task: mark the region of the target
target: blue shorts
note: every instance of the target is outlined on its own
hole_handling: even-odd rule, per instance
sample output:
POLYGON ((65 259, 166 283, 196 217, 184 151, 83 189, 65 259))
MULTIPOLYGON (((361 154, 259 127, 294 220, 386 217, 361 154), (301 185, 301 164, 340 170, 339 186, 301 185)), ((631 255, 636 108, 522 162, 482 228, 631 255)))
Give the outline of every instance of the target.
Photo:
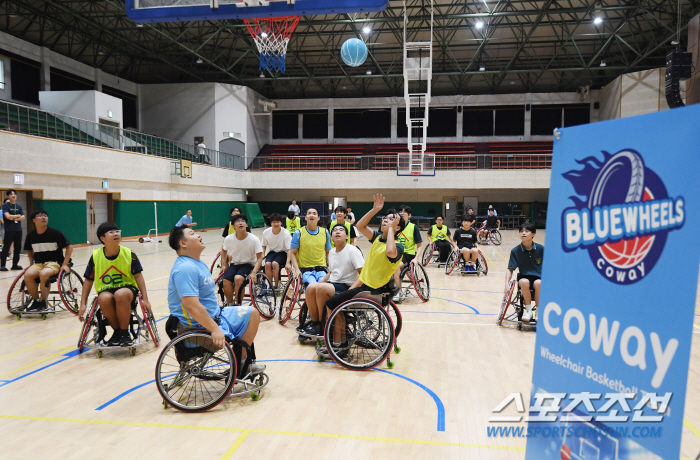
POLYGON ((226 337, 230 340, 241 337, 244 333, 248 326, 253 308, 249 305, 247 306, 242 306, 226 307, 222 309, 219 321, 219 326, 226 337))
POLYGON ((309 284, 319 282, 328 273, 325 271, 310 270, 302 273, 302 280, 304 284, 309 284))

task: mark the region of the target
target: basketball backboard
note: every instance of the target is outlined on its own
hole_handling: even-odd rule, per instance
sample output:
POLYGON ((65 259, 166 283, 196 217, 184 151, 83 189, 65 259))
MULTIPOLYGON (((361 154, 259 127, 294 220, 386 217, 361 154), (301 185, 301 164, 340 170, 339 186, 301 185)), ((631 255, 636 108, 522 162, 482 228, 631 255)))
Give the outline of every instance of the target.
POLYGON ((397 154, 397 176, 435 176, 435 153, 413 153, 406 152, 397 154))
POLYGON ((234 19, 265 17, 300 16, 332 14, 341 13, 376 12, 384 10, 388 6, 389 0, 126 0, 126 11, 129 18, 138 23, 234 19))

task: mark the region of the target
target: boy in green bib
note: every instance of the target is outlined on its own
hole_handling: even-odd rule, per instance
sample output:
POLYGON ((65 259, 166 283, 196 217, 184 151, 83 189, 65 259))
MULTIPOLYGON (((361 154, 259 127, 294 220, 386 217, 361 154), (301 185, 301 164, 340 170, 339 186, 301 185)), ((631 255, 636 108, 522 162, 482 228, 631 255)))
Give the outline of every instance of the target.
POLYGON ((107 341, 107 346, 132 346, 133 340, 129 331, 129 325, 131 318, 131 305, 140 291, 144 307, 151 313, 151 306, 149 302, 144 279, 142 275, 143 270, 137 257, 130 249, 120 245, 121 239, 121 231, 115 223, 107 222, 100 225, 96 232, 99 240, 103 243, 104 247, 93 250, 84 276, 85 280, 83 286, 80 309, 78 315, 80 322, 85 321, 86 302, 94 283, 101 312, 114 330, 114 335, 107 341))
POLYGON ((286 218, 285 227, 292 236, 297 230, 301 228, 300 217, 296 216, 294 211, 289 211, 286 218))
MULTIPOLYGON (((331 221, 327 228, 331 233, 336 224, 344 225, 346 229, 347 239, 347 243, 351 244, 356 246, 357 234, 355 227, 352 223, 347 220, 347 216, 348 210, 343 206, 337 206, 334 212, 336 219, 331 221)), ((331 244, 333 248, 335 245, 331 237, 331 244)))
POLYGON ((442 265, 446 262, 452 249, 452 246, 449 240, 451 233, 449 229, 446 225, 443 225, 444 221, 443 216, 437 216, 435 219, 435 224, 431 226, 428 236, 430 237, 432 243, 434 243, 439 252, 439 261, 442 265))

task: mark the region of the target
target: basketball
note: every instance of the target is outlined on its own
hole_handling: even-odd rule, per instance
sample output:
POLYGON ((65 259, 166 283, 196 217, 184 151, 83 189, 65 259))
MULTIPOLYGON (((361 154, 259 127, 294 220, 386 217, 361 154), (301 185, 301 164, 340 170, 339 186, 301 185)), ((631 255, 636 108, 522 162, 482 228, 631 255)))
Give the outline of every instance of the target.
POLYGON ((355 67, 361 66, 366 60, 368 53, 367 47, 362 40, 355 38, 351 38, 344 42, 341 48, 341 58, 348 66, 355 67))
POLYGON ((560 453, 561 455, 561 460, 571 460, 571 452, 569 446, 565 445, 562 445, 560 453))

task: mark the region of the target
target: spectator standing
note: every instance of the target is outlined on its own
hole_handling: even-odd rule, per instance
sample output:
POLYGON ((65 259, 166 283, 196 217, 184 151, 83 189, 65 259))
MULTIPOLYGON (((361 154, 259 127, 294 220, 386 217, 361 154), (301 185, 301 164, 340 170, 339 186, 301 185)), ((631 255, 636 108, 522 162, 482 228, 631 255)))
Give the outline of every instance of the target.
POLYGON ((300 210, 299 206, 297 206, 296 200, 293 200, 291 205, 289 206, 288 211, 292 211, 296 214, 294 215, 297 216, 300 214, 300 210))
POLYGON ((6 262, 10 246, 14 243, 12 270, 22 270, 22 267, 18 265, 21 250, 22 232, 21 221, 25 220, 25 213, 21 205, 17 204, 17 195, 15 190, 11 189, 6 192, 6 197, 10 200, 2 205, 2 216, 5 223, 5 243, 0 254, 0 271, 7 271, 6 262))

